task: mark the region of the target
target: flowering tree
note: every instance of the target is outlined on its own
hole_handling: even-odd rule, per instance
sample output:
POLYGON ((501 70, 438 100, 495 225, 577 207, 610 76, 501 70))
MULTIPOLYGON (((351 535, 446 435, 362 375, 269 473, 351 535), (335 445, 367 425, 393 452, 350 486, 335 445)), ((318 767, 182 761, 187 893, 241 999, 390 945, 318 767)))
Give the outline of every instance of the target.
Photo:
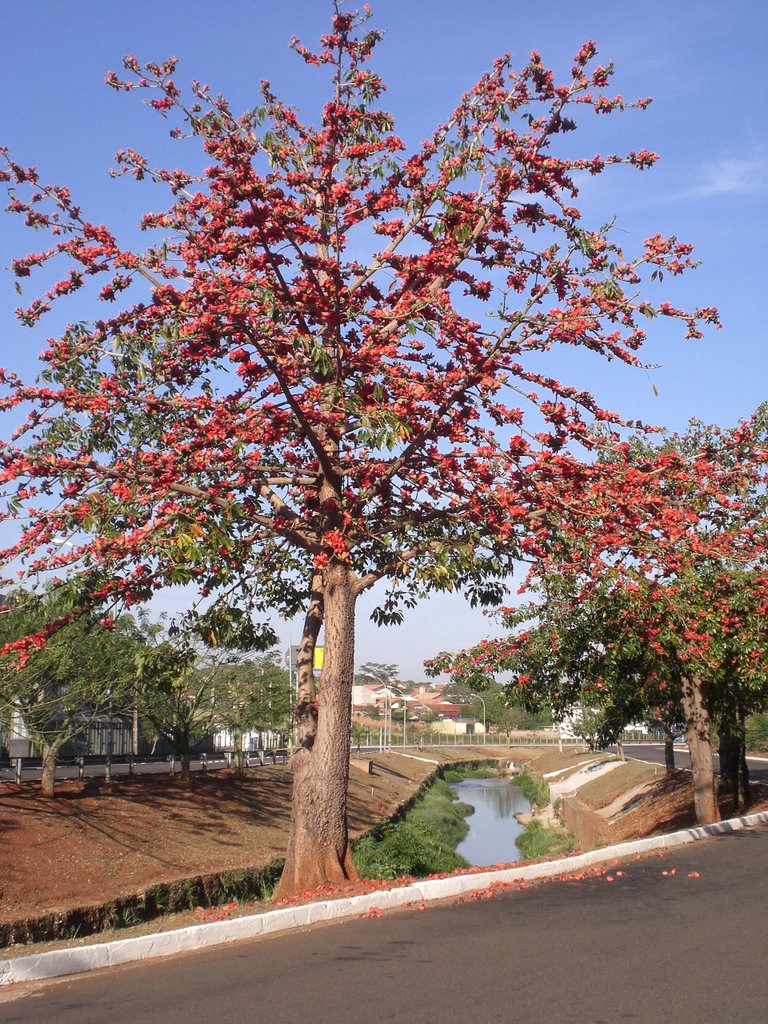
POLYGON ((740 809, 749 800, 744 769, 745 716, 768 705, 767 649, 763 623, 768 607, 768 569, 766 565, 766 465, 768 461, 768 409, 762 407, 751 419, 728 431, 693 423, 684 436, 669 435, 654 446, 642 436, 606 449, 601 459, 586 472, 590 480, 579 497, 585 516, 565 522, 547 557, 535 566, 539 601, 501 613, 510 634, 455 656, 442 655, 432 661, 433 671, 449 668, 464 679, 484 678, 489 671, 514 671, 513 690, 522 690, 530 704, 547 703, 560 715, 581 703, 600 710, 597 735, 613 741, 626 723, 650 713, 670 730, 676 720, 684 720, 691 757, 696 816, 700 823, 718 820, 711 738, 715 725, 721 733, 722 771, 740 809))
MULTIPOLYGON (((11 186, 10 209, 52 236, 50 246, 14 262, 19 280, 55 260, 69 263, 60 281, 18 314, 31 326, 61 297, 100 279, 103 314, 48 341, 41 380, 30 385, 5 372, 5 409, 32 408, 13 439, 0 448, 0 475, 11 495, 7 517, 20 520, 19 538, 3 552, 8 562, 29 555, 31 571, 76 572, 87 601, 137 603, 170 584, 194 583, 208 602, 200 629, 228 622, 228 609, 305 611, 299 654, 293 825, 280 895, 353 876, 345 823, 356 600, 379 581, 388 581, 375 619, 392 624, 425 592, 462 587, 473 602, 499 602, 503 580, 521 550, 535 551, 581 471, 569 445, 594 446, 593 422, 616 419, 589 396, 545 373, 541 356, 563 345, 636 364, 647 317, 678 319, 691 337, 715 311, 686 312, 640 295, 642 281, 691 266, 691 246, 655 235, 634 256, 623 253, 608 227, 588 226, 575 205, 578 178, 623 162, 643 171, 656 160, 652 152, 576 157, 569 137, 580 115, 604 115, 636 105, 606 93, 612 70, 596 63, 593 43, 583 46, 561 84, 534 53, 518 73, 501 57, 419 149, 408 156, 379 100, 385 87, 369 63, 381 33, 366 28, 367 16, 335 10, 331 30, 314 52, 294 40, 296 53, 327 76, 331 89, 318 126, 307 125, 263 83, 260 105, 239 116, 200 83, 187 101, 173 79, 175 61, 141 66, 133 56, 107 82, 117 90, 140 91, 163 117, 174 118, 173 137, 197 140, 211 163, 201 175, 156 168, 132 149, 118 153, 118 171, 168 188, 171 205, 143 217, 150 243, 141 251, 127 250, 107 227, 89 222, 66 188, 44 184, 37 172, 8 158, 4 176, 11 186), (314 644, 324 623, 325 660, 318 693, 312 672, 314 644), (72 539, 71 549, 52 546, 61 534, 72 539)), ((19 647, 20 657, 46 639, 36 634, 19 647)))
POLYGON ((664 731, 667 770, 674 770, 673 739, 680 734, 684 715, 680 701, 680 673, 674 649, 666 660, 658 649, 651 652, 644 629, 635 627, 651 599, 638 587, 634 594, 625 593, 619 588, 595 588, 587 594, 580 591, 579 582, 567 574, 559 575, 551 567, 537 600, 499 612, 498 619, 507 636, 461 653, 440 655, 428 662, 433 675, 445 670, 481 689, 489 684, 488 672, 511 674, 512 680, 501 693, 509 710, 521 705, 531 712, 551 711, 558 722, 577 710, 589 712, 589 736, 601 744, 619 742, 622 731, 631 723, 642 722, 664 731))

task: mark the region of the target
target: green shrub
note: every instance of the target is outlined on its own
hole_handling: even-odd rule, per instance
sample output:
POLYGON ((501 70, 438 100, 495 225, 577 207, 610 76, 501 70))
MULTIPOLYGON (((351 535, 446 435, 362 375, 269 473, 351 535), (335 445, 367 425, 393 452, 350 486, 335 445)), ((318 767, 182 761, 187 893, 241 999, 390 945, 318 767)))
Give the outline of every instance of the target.
POLYGON ((440 803, 428 805, 424 807, 416 806, 408 815, 407 820, 411 823, 420 825, 439 834, 447 845, 454 848, 465 838, 469 830, 465 817, 474 812, 474 808, 464 803, 457 803, 453 806, 440 803))
POLYGON ((533 819, 527 826, 525 832, 518 836, 515 841, 524 859, 531 860, 547 856, 551 857, 570 854, 575 848, 575 838, 572 832, 563 832, 545 828, 538 819, 533 819))
POLYGON ((365 837, 356 844, 354 858, 358 870, 362 878, 383 878, 390 879, 405 876, 421 877, 438 872, 446 872, 468 866, 468 862, 456 853, 437 830, 422 822, 405 821, 385 826, 376 835, 372 834, 365 837))
POLYGON ((355 844, 353 855, 357 869, 363 878, 396 878, 407 874, 418 877, 468 866, 468 862, 455 853, 455 848, 469 831, 464 817, 473 812, 474 808, 459 801, 455 794, 443 780, 437 781, 420 797, 401 822, 383 824, 355 844))
POLYGON ((514 781, 517 786, 522 790, 523 794, 533 806, 540 808, 546 807, 550 801, 550 792, 548 784, 540 776, 532 775, 524 768, 516 777, 514 781))

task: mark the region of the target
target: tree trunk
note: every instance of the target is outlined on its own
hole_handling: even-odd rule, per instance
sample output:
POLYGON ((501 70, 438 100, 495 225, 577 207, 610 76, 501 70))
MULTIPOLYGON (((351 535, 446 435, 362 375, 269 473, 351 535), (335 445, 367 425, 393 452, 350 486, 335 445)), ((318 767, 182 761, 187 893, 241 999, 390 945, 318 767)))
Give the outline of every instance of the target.
POLYGON ((719 732, 720 783, 720 792, 728 794, 732 797, 735 811, 742 813, 748 808, 750 801, 749 774, 746 759, 746 745, 743 737, 721 728, 719 732))
POLYGON ((667 773, 673 773, 675 769, 674 737, 672 733, 665 731, 664 744, 665 767, 667 773))
POLYGON ((354 668, 354 619, 357 594, 352 570, 343 562, 333 562, 324 571, 322 581, 316 574, 313 584, 313 594, 297 659, 299 698, 297 707, 298 747, 292 759, 293 785, 292 820, 285 866, 275 895, 275 899, 285 899, 298 892, 314 890, 323 885, 338 885, 358 877, 349 848, 347 821, 347 799, 350 749, 351 703, 354 668), (316 708, 313 698, 312 656, 320 625, 324 621, 325 628, 324 662, 316 708))
POLYGON ((746 739, 742 736, 740 742, 740 755, 738 779, 737 800, 737 809, 742 812, 748 809, 752 801, 749 775, 749 771, 746 758, 746 739))
POLYGON ((53 798, 55 795, 55 772, 58 752, 61 746, 61 741, 52 743, 43 741, 42 750, 42 762, 41 791, 45 797, 53 798))
POLYGON ((234 730, 235 764, 235 771, 237 776, 242 777, 244 774, 243 737, 243 729, 237 726, 234 730))
POLYGON ((711 720, 702 682, 697 676, 686 677, 682 681, 682 704, 686 720, 688 745, 690 750, 695 812, 697 824, 709 824, 720 820, 719 810, 715 793, 714 769, 711 736, 711 720))
POLYGON ((730 732, 727 727, 718 729, 719 748, 718 746, 720 774, 720 792, 731 794, 735 797, 738 788, 739 763, 741 750, 738 737, 730 732))
POLYGON ((720 763, 720 791, 731 796, 735 811, 742 814, 750 804, 749 774, 746 762, 746 711, 742 692, 738 684, 738 675, 727 680, 721 704, 721 717, 718 730, 720 763))

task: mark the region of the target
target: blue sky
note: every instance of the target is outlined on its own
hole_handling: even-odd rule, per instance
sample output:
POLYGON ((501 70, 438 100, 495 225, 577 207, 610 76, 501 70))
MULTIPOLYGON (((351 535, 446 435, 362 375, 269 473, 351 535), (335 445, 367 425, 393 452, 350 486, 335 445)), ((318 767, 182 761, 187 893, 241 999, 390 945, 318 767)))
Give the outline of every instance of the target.
MULTIPOLYGON (((580 204, 597 218, 614 217, 630 251, 657 230, 694 243, 703 265, 686 279, 663 286, 657 297, 684 306, 718 306, 725 327, 700 342, 685 342, 652 326, 646 360, 659 366, 647 375, 612 366, 563 366, 558 376, 589 373, 578 380, 627 416, 682 429, 690 417, 729 425, 767 398, 768 362, 765 321, 768 166, 768 13, 764 0, 671 0, 639 3, 593 0, 578 5, 555 0, 523 3, 515 0, 379 0, 374 6, 374 23, 388 31, 375 65, 389 85, 386 103, 407 143, 424 139, 500 52, 511 51, 520 66, 532 48, 563 75, 582 41, 596 39, 602 60, 616 63, 615 90, 627 97, 654 96, 649 110, 591 121, 581 136, 585 153, 649 148, 662 156, 655 170, 640 175, 621 168, 589 185, 580 204)), ((256 85, 266 77, 278 93, 309 117, 323 100, 319 75, 303 65, 287 48, 293 34, 311 45, 327 25, 330 5, 321 0, 295 0, 281 5, 261 0, 132 0, 131 4, 99 0, 28 0, 3 6, 3 39, 0 46, 0 138, 21 162, 36 165, 46 179, 68 184, 90 217, 117 226, 127 238, 141 210, 162 205, 158 194, 112 182, 105 174, 117 149, 129 146, 183 167, 185 156, 168 139, 162 120, 131 95, 117 94, 102 84, 126 52, 145 60, 179 56, 178 83, 202 79, 229 97, 236 111, 257 102, 256 85)), ((421 675, 421 660, 442 648, 469 645, 490 630, 459 598, 440 598, 422 605, 400 629, 379 630, 367 621, 366 605, 359 612, 358 661, 398 662, 404 677, 421 675)), ((31 373, 52 321, 35 333, 16 327, 12 310, 19 304, 10 274, 0 275, 0 363, 31 373)), ((39 244, 6 216, 0 220, 0 267, 39 244)), ((71 307, 67 318, 87 317, 88 309, 71 307)))

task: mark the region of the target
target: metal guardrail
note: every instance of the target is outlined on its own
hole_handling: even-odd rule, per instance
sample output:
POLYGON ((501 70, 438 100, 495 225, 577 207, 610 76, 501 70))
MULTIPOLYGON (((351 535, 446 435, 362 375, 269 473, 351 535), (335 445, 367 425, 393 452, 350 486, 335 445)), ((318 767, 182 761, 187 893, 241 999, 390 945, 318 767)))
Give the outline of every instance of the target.
MULTIPOLYGON (((57 760, 56 769, 66 769, 77 768, 77 778, 82 781, 86 778, 88 768, 103 767, 105 777, 113 778, 112 770, 118 766, 127 766, 128 772, 117 774, 131 776, 150 773, 142 771, 142 766, 167 764, 169 775, 175 774, 182 760, 177 755, 162 755, 87 755, 57 760)), ((22 756, 0 759, 0 781, 14 781, 17 785, 23 781, 24 773, 38 773, 42 771, 42 757, 22 756), (8 774, 3 779, 3 770, 8 774)), ((274 765, 287 763, 289 755, 288 748, 272 748, 255 751, 244 751, 243 763, 245 768, 256 768, 270 763, 274 765)), ((235 751, 222 751, 215 753, 205 753, 192 757, 191 769, 205 771, 218 768, 230 768, 235 765, 235 751)))

